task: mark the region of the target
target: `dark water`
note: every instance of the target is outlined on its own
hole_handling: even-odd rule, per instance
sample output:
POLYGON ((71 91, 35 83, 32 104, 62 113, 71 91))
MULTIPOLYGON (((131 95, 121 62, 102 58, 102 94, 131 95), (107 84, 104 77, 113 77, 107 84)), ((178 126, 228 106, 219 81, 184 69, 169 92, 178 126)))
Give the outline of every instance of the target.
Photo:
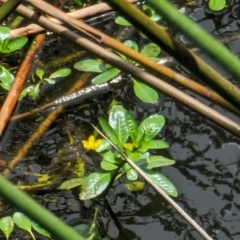
MULTIPOLYGON (((139 121, 154 113, 162 114, 166 119, 166 124, 159 136, 167 141, 170 146, 168 150, 155 152, 176 160, 176 165, 158 169, 173 182, 179 192, 179 196, 175 200, 188 214, 204 228, 213 239, 224 240, 240 240, 240 232, 239 228, 240 220, 240 176, 239 172, 240 144, 239 138, 234 136, 178 102, 160 93, 160 101, 154 105, 145 105, 133 97, 131 84, 116 90, 113 94, 118 101, 122 102, 125 108, 131 111, 139 121)), ((95 208, 99 207, 101 213, 99 219, 99 226, 103 239, 142 239, 181 240, 202 239, 198 233, 160 196, 149 186, 139 193, 133 193, 125 189, 121 182, 116 182, 110 190, 107 199, 115 216, 112 216, 102 200, 85 202, 79 202, 77 191, 50 191, 36 192, 38 201, 69 224, 73 225, 77 223, 91 223, 95 208), (118 228, 114 218, 118 218, 118 224, 122 227, 122 231, 118 228)), ((54 123, 19 165, 15 168, 11 178, 14 182, 32 183, 36 181, 36 176, 23 176, 23 172, 43 172, 49 165, 51 161, 66 139, 66 135, 62 130, 62 125, 70 119, 76 128, 84 128, 87 137, 93 130, 82 123, 81 119, 97 122, 97 117, 105 113, 112 97, 111 92, 88 102, 90 107, 82 110, 70 109, 59 117, 58 121, 54 123)), ((204 2, 186 9, 186 13, 210 33, 216 36, 223 36, 239 30, 239 11, 240 5, 239 1, 228 1, 230 7, 220 13, 213 13, 207 9, 204 2)), ((12 129, 12 134, 5 147, 5 151, 12 154, 17 151, 42 119, 34 117, 24 121, 18 122, 12 129)), ((64 40, 53 38, 53 42, 44 49, 43 54, 45 60, 59 54, 63 48, 65 52, 76 49, 64 40)), ((182 89, 187 93, 239 123, 239 118, 189 91, 182 89)), ((199 55, 206 60, 226 77, 231 78, 228 74, 211 60, 202 53, 199 55)), ((240 39, 227 45, 230 50, 239 56, 240 39)), ((61 88, 45 89, 45 93, 51 92, 56 95, 61 92, 61 88)), ((2 215, 11 214, 13 210, 6 206, 3 210, 2 215)), ((188 75, 188 71, 180 65, 173 66, 188 75)), ((189 41, 180 34, 175 33, 179 40, 189 41)), ((12 239, 22 239, 17 232, 12 239)), ((88 161, 93 160, 88 155, 88 161)), ((27 102, 24 108, 28 107, 27 102)))

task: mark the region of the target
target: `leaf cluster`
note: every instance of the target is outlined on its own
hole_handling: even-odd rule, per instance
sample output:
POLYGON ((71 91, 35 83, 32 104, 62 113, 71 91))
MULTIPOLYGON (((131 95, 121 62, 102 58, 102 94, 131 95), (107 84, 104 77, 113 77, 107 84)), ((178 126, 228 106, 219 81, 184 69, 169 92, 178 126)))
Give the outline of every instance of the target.
POLYGON ((15 223, 19 228, 20 228, 28 232, 31 236, 33 240, 35 240, 35 237, 32 231, 32 228, 37 232, 40 234, 45 236, 51 238, 50 234, 38 224, 35 222, 30 220, 27 216, 22 213, 18 212, 15 212, 11 218, 11 216, 7 216, 0 219, 0 228, 4 234, 7 240, 8 240, 14 228, 15 223))
MULTIPOLYGON (((80 71, 86 72, 90 72, 99 73, 97 76, 92 79, 92 84, 104 83, 109 81, 120 74, 121 70, 111 66, 111 65, 103 63, 93 59, 87 59, 75 63, 74 68, 80 71)), ((157 92, 152 88, 147 85, 142 83, 135 79, 132 79, 134 87, 134 92, 137 97, 144 102, 149 103, 153 103, 157 101, 159 97, 157 92)), ((160 49, 157 45, 153 43, 149 43, 142 48, 140 52, 144 55, 150 58, 155 61, 159 61, 158 55, 160 54, 160 49)), ((132 40, 126 40, 123 44, 136 51, 139 51, 139 48, 136 42, 132 40)), ((118 52, 117 53, 120 57, 126 61, 137 66, 139 64, 131 59, 122 54, 118 52)))
POLYGON ((27 37, 22 37, 11 39, 10 38, 10 28, 9 28, 5 26, 0 26, 0 52, 5 54, 14 52, 15 51, 20 49, 27 43, 28 39, 27 37))
MULTIPOLYGON (((37 69, 35 73, 38 78, 38 83, 34 85, 30 85, 23 89, 19 97, 19 100, 22 100, 25 96, 29 95, 32 99, 36 99, 39 95, 40 87, 43 83, 53 84, 57 83, 55 79, 61 77, 66 77, 71 74, 71 70, 68 68, 62 68, 50 74, 50 76, 45 78, 44 75, 45 75, 45 71, 40 69, 37 69)), ((36 81, 34 76, 34 74, 32 78, 34 82, 36 81)))
MULTIPOLYGON (((109 112, 109 117, 108 121, 102 117, 99 118, 99 122, 102 129, 105 134, 123 153, 143 170, 145 174, 149 176, 155 184, 156 184, 169 195, 176 197, 177 195, 177 191, 172 183, 162 174, 154 170, 156 168, 171 165, 175 163, 175 161, 158 155, 151 155, 150 150, 164 149, 169 147, 168 143, 163 140, 154 139, 158 135, 165 123, 165 119, 162 115, 154 114, 144 120, 138 125, 132 114, 120 105, 114 105, 109 112)), ((135 169, 133 169, 119 153, 113 150, 109 142, 105 139, 101 139, 101 143, 95 149, 102 157, 101 165, 102 171, 100 172, 94 172, 85 178, 83 179, 80 197, 81 200, 87 200, 98 196, 104 192, 112 180, 113 175, 117 179, 122 178, 127 188, 136 191, 144 189, 145 184, 135 169)))

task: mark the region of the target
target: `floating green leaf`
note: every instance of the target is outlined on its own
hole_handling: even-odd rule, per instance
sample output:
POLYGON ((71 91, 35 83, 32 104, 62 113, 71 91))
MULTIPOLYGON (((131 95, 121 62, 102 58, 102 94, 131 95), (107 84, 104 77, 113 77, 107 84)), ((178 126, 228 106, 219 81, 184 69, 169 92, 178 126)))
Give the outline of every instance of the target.
POLYGON ((28 95, 31 90, 32 92, 32 90, 34 87, 34 85, 31 85, 27 87, 22 90, 20 96, 19 95, 19 100, 21 100, 26 96, 28 95))
POLYGON ((35 231, 44 236, 51 238, 51 237, 50 233, 43 228, 38 224, 36 222, 32 221, 32 226, 35 231))
POLYGON ((14 223, 12 217, 8 216, 6 217, 4 217, 0 219, 0 228, 3 232, 6 237, 7 240, 8 240, 10 235, 12 232, 14 228, 14 223))
POLYGON ((60 189, 69 190, 78 186, 82 185, 83 181, 83 178, 74 178, 67 180, 62 183, 59 188, 60 189))
POLYGON ((174 197, 177 197, 177 191, 173 184, 170 182, 168 178, 167 178, 163 175, 159 173, 152 171, 148 170, 144 170, 145 174, 157 185, 167 194, 174 197))
POLYGON ((87 238, 90 230, 90 226, 89 226, 86 224, 79 224, 77 225, 76 225, 72 228, 77 232, 81 235, 81 236, 86 238, 86 236, 87 238))
POLYGON ((6 90, 10 90, 12 84, 14 79, 13 75, 5 68, 1 65, 0 66, 0 81, 1 81, 0 85, 6 90))
POLYGON ((157 21, 161 19, 161 15, 160 17, 158 14, 156 14, 154 9, 149 6, 145 4, 143 4, 143 10, 146 15, 153 21, 157 21))
POLYGON ((150 44, 145 45, 141 51, 142 54, 148 57, 153 57, 153 58, 158 56, 160 53, 160 49, 157 45, 153 43, 148 43, 150 44))
POLYGON ((101 162, 101 168, 107 171, 111 171, 117 169, 118 167, 118 166, 110 162, 103 160, 101 162))
POLYGON ((103 160, 104 160, 110 163, 117 164, 118 164, 118 163, 115 158, 113 152, 109 151, 107 152, 103 154, 102 153, 103 160))
POLYGON ((155 137, 160 131, 164 125, 165 123, 165 118, 161 115, 156 115, 158 114, 154 115, 153 115, 144 120, 139 126, 138 131, 137 141, 139 142, 140 140, 144 141, 148 141, 155 137))
POLYGON ((55 84, 56 82, 56 81, 50 78, 44 78, 44 81, 48 82, 50 84, 55 84))
POLYGON ((118 137, 118 139, 122 147, 125 144, 129 137, 129 135, 128 128, 126 123, 125 114, 126 111, 122 106, 116 105, 112 107, 109 113, 109 123, 117 135, 118 137))
POLYGON ((214 11, 219 11, 223 9, 224 9, 224 8, 226 5, 226 0, 209 0, 208 4, 210 9, 214 11))
POLYGON ((153 168, 167 166, 172 165, 176 162, 174 160, 166 158, 162 156, 151 156, 147 162, 148 162, 147 169, 151 169, 153 168))
POLYGON ((107 140, 103 139, 102 140, 99 146, 96 146, 98 147, 94 150, 99 153, 100 153, 106 150, 110 150, 112 148, 110 144, 107 140))
POLYGON ((126 125, 128 129, 128 131, 133 143, 135 142, 137 135, 138 129, 138 125, 136 121, 132 115, 129 111, 126 111, 125 113, 126 125))
POLYGON ((80 71, 89 72, 97 72, 101 73, 103 71, 103 67, 102 63, 99 62, 95 60, 91 59, 87 59, 87 60, 80 61, 75 63, 74 66, 74 68, 80 71))
POLYGON ((49 77, 50 78, 51 78, 66 77, 70 75, 71 73, 71 69, 67 68, 64 68, 60 69, 52 73, 49 77))
POLYGON ((20 49, 28 42, 28 38, 26 37, 21 37, 17 38, 9 40, 9 41, 5 49, 3 49, 3 53, 10 53, 20 49))
POLYGON ((15 223, 18 227, 23 229, 28 232, 29 232, 29 233, 32 237, 35 240, 35 238, 33 234, 31 229, 32 227, 32 222, 27 216, 22 213, 18 212, 16 212, 15 214, 14 212, 13 219, 15 223))
POLYGON ((124 18, 120 16, 119 16, 115 19, 115 23, 122 26, 131 26, 133 25, 124 18))
POLYGON ((149 149, 164 149, 169 147, 169 144, 166 142, 162 140, 150 140, 146 142, 143 142, 141 145, 142 148, 149 149))
POLYGON ((80 194, 80 199, 82 200, 86 200, 94 198, 101 194, 107 187, 109 184, 111 180, 111 173, 98 173, 96 172, 91 174, 83 180, 82 190, 80 194))
POLYGON ((36 75, 41 79, 44 77, 42 76, 46 73, 41 69, 38 69, 36 71, 36 75))
POLYGON ((134 85, 134 92, 137 97, 141 100, 146 103, 152 103, 157 102, 159 97, 157 92, 152 88, 140 82, 135 80, 133 81, 134 85))
POLYGON ((127 40, 123 42, 123 44, 136 51, 138 51, 138 46, 136 42, 132 40, 127 40))
POLYGON ((117 135, 116 134, 109 124, 106 120, 107 119, 105 119, 101 117, 97 118, 99 119, 99 122, 103 130, 106 135, 114 144, 119 146, 120 145, 118 139, 117 135))
POLYGON ((35 99, 39 96, 40 84, 37 84, 31 88, 28 94, 30 95, 28 96, 30 96, 34 99, 35 99))
POLYGON ((126 174, 128 179, 133 181, 136 180, 137 180, 138 176, 138 174, 136 170, 132 168, 126 172, 128 173, 126 174))
POLYGON ((116 68, 110 68, 92 79, 91 83, 94 84, 104 83, 107 82, 117 76, 117 75, 122 71, 116 68))

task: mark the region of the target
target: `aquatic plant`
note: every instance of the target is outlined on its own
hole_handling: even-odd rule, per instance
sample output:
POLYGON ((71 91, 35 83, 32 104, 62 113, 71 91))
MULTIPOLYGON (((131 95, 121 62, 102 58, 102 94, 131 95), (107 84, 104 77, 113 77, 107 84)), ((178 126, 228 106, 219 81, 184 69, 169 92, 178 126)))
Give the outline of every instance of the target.
POLYGON ((7 216, 0 219, 0 228, 4 234, 7 240, 9 239, 9 237, 13 231, 16 224, 19 228, 20 228, 28 232, 34 240, 36 239, 32 231, 32 229, 33 229, 40 234, 47 237, 51 238, 51 236, 49 232, 48 232, 35 222, 30 220, 27 216, 20 212, 16 212, 12 215, 14 216, 7 216))
MULTIPOLYGON (((103 63, 93 59, 87 59, 75 63, 73 67, 79 71, 101 73, 92 79, 92 84, 97 84, 107 82, 119 75, 121 72, 121 70, 112 66, 108 64, 103 63)), ((142 83, 134 78, 131 78, 133 82, 134 92, 137 97, 144 102, 149 103, 155 103, 158 99, 158 93, 152 88, 147 85, 142 83)), ((158 56, 161 50, 157 45, 153 43, 149 43, 142 48, 140 52, 144 55, 148 57, 157 62, 160 60, 158 56)), ((126 40, 123 44, 129 47, 136 51, 139 51, 139 48, 136 42, 132 40, 126 40)), ((118 52, 115 52, 123 59, 136 66, 140 65, 138 63, 118 52)))
MULTIPOLYGON (((49 77, 44 78, 45 71, 40 69, 36 70, 36 72, 35 73, 39 80, 37 84, 33 85, 34 84, 30 85, 23 89, 19 97, 19 100, 22 100, 25 96, 29 95, 32 99, 36 99, 39 95, 40 87, 43 83, 54 84, 55 84, 56 80, 54 79, 61 77, 66 77, 71 74, 71 70, 68 68, 63 68, 51 73, 49 77)), ((32 78, 35 83, 36 79, 35 78, 33 74, 32 78)))
MULTIPOLYGON (((155 139, 155 138, 161 130, 165 123, 165 119, 162 115, 156 114, 150 116, 144 120, 138 125, 132 114, 121 106, 117 104, 112 106, 109 112, 108 122, 104 117, 99 117, 99 122, 102 129, 106 135, 123 153, 143 170, 145 174, 149 176, 155 184, 167 193, 168 195, 176 197, 177 195, 177 191, 172 183, 164 175, 152 169, 160 167, 172 165, 175 161, 159 155, 152 155, 150 151, 168 148, 169 146, 167 142, 163 140, 155 139)), ((65 181, 60 187, 60 189, 69 189, 81 185, 80 198, 82 200, 87 200, 101 195, 107 188, 112 181, 122 178, 127 188, 134 191, 138 191, 143 189, 145 185, 144 181, 139 175, 137 171, 131 167, 119 153, 115 151, 106 139, 97 139, 93 136, 90 136, 88 140, 83 140, 82 142, 84 147, 88 150, 94 150, 102 156, 101 165, 101 171, 96 171, 87 176, 83 176, 79 178, 65 181)))

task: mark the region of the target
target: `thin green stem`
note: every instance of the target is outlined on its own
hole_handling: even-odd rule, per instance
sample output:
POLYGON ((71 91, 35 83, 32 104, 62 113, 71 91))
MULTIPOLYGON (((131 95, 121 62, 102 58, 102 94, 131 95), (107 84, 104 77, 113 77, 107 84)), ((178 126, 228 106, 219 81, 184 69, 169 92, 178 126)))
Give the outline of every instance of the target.
POLYGON ((21 4, 24 0, 9 0, 5 2, 0 8, 0 22, 2 22, 9 14, 15 10, 17 6, 21 4))

